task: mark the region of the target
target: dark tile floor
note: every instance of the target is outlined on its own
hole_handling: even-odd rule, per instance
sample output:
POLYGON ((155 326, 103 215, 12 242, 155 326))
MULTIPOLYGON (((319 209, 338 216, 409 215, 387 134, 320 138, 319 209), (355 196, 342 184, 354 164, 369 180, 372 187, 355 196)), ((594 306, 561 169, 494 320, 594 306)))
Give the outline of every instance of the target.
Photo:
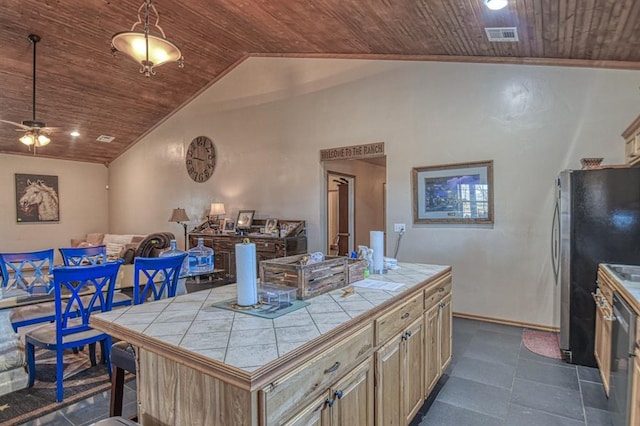
MULTIPOLYGON (((611 424, 606 408, 606 398, 596 369, 572 365, 534 354, 524 347, 521 340, 522 328, 506 326, 456 318, 453 323, 453 357, 451 365, 437 386, 435 395, 429 398, 413 421, 411 426, 482 426, 486 425, 517 426, 599 426, 611 424)), ((36 425, 84 426, 106 417, 108 413, 110 391, 107 391, 25 424, 36 425)), ((135 414, 135 381, 130 381, 126 387, 124 416, 135 414)))
POLYGON ((572 365, 530 352, 522 343, 522 328, 514 327, 455 318, 453 325, 453 361, 439 384, 440 388, 436 397, 429 398, 413 422, 412 426, 436 426, 440 425, 473 426, 493 425, 510 426, 599 426, 612 424, 606 408, 607 401, 597 369, 572 365))

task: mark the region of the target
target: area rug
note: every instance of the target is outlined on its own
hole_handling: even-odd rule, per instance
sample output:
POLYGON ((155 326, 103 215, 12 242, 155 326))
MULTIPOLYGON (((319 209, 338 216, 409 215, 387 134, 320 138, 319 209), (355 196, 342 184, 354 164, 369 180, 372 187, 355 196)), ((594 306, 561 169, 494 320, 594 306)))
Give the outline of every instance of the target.
MULTIPOLYGON (((0 396, 0 426, 17 425, 57 410, 73 403, 109 389, 111 385, 106 366, 100 363, 100 354, 99 345, 97 345, 97 353, 98 365, 91 367, 88 355, 88 346, 76 354, 70 351, 64 355, 64 400, 60 403, 56 403, 56 357, 54 351, 36 350, 36 379, 34 387, 16 391, 6 395, 0 396)), ((128 379, 135 377, 131 375, 128 379)))
POLYGON ((533 330, 524 330, 522 338, 524 344, 526 348, 535 353, 542 356, 555 359, 562 359, 562 357, 559 346, 559 339, 557 333, 546 332, 533 330))

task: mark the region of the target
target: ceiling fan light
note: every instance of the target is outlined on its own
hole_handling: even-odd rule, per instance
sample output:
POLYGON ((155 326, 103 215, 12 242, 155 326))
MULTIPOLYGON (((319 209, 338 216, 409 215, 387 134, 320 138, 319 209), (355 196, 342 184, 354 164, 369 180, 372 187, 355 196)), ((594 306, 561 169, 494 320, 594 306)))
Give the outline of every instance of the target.
POLYGON ((484 0, 485 5, 490 9, 493 10, 499 10, 507 6, 508 4, 508 0, 484 0))
POLYGON ((34 145, 35 143, 35 139, 34 135, 30 133, 26 133, 20 138, 19 139, 22 143, 28 146, 34 145))
POLYGON ((37 142, 36 146, 41 147, 45 146, 51 142, 50 138, 43 134, 39 134, 37 137, 37 142))

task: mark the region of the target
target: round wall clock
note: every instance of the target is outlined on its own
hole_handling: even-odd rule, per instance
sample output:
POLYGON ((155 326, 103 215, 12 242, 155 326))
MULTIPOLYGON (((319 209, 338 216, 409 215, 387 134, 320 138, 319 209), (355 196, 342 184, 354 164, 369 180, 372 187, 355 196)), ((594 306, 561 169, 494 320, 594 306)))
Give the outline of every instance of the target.
POLYGON ((192 140, 187 151, 185 162, 187 171, 190 177, 196 182, 202 183, 208 180, 211 176, 214 170, 216 162, 216 158, 215 147, 212 140, 205 136, 198 136, 192 140))

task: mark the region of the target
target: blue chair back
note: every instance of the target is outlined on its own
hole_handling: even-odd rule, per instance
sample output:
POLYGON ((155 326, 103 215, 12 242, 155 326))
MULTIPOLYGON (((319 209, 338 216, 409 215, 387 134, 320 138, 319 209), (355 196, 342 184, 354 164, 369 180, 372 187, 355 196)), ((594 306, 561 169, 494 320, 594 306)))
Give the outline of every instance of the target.
POLYGON ((136 257, 134 263, 134 304, 142 304, 148 299, 157 300, 163 297, 175 297, 180 270, 187 253, 182 253, 177 255, 164 257, 152 258, 146 258, 136 257))
POLYGON ((90 330, 89 323, 91 312, 105 312, 111 310, 116 278, 122 261, 95 265, 75 267, 67 266, 56 267, 53 271, 53 277, 55 293, 56 317, 56 334, 57 344, 62 346, 64 337, 70 334, 79 333, 83 331, 90 330), (91 296, 86 298, 87 292, 91 296))
POLYGON ((54 249, 41 250, 43 251, 19 253, 4 253, 0 254, 0 286, 6 288, 13 289, 15 288, 24 290, 31 294, 48 293, 52 290, 52 283, 49 278, 49 274, 53 268, 54 256, 54 249))
POLYGON ((73 266, 94 265, 107 262, 106 245, 100 245, 98 246, 67 248, 59 248, 65 266, 73 266))

